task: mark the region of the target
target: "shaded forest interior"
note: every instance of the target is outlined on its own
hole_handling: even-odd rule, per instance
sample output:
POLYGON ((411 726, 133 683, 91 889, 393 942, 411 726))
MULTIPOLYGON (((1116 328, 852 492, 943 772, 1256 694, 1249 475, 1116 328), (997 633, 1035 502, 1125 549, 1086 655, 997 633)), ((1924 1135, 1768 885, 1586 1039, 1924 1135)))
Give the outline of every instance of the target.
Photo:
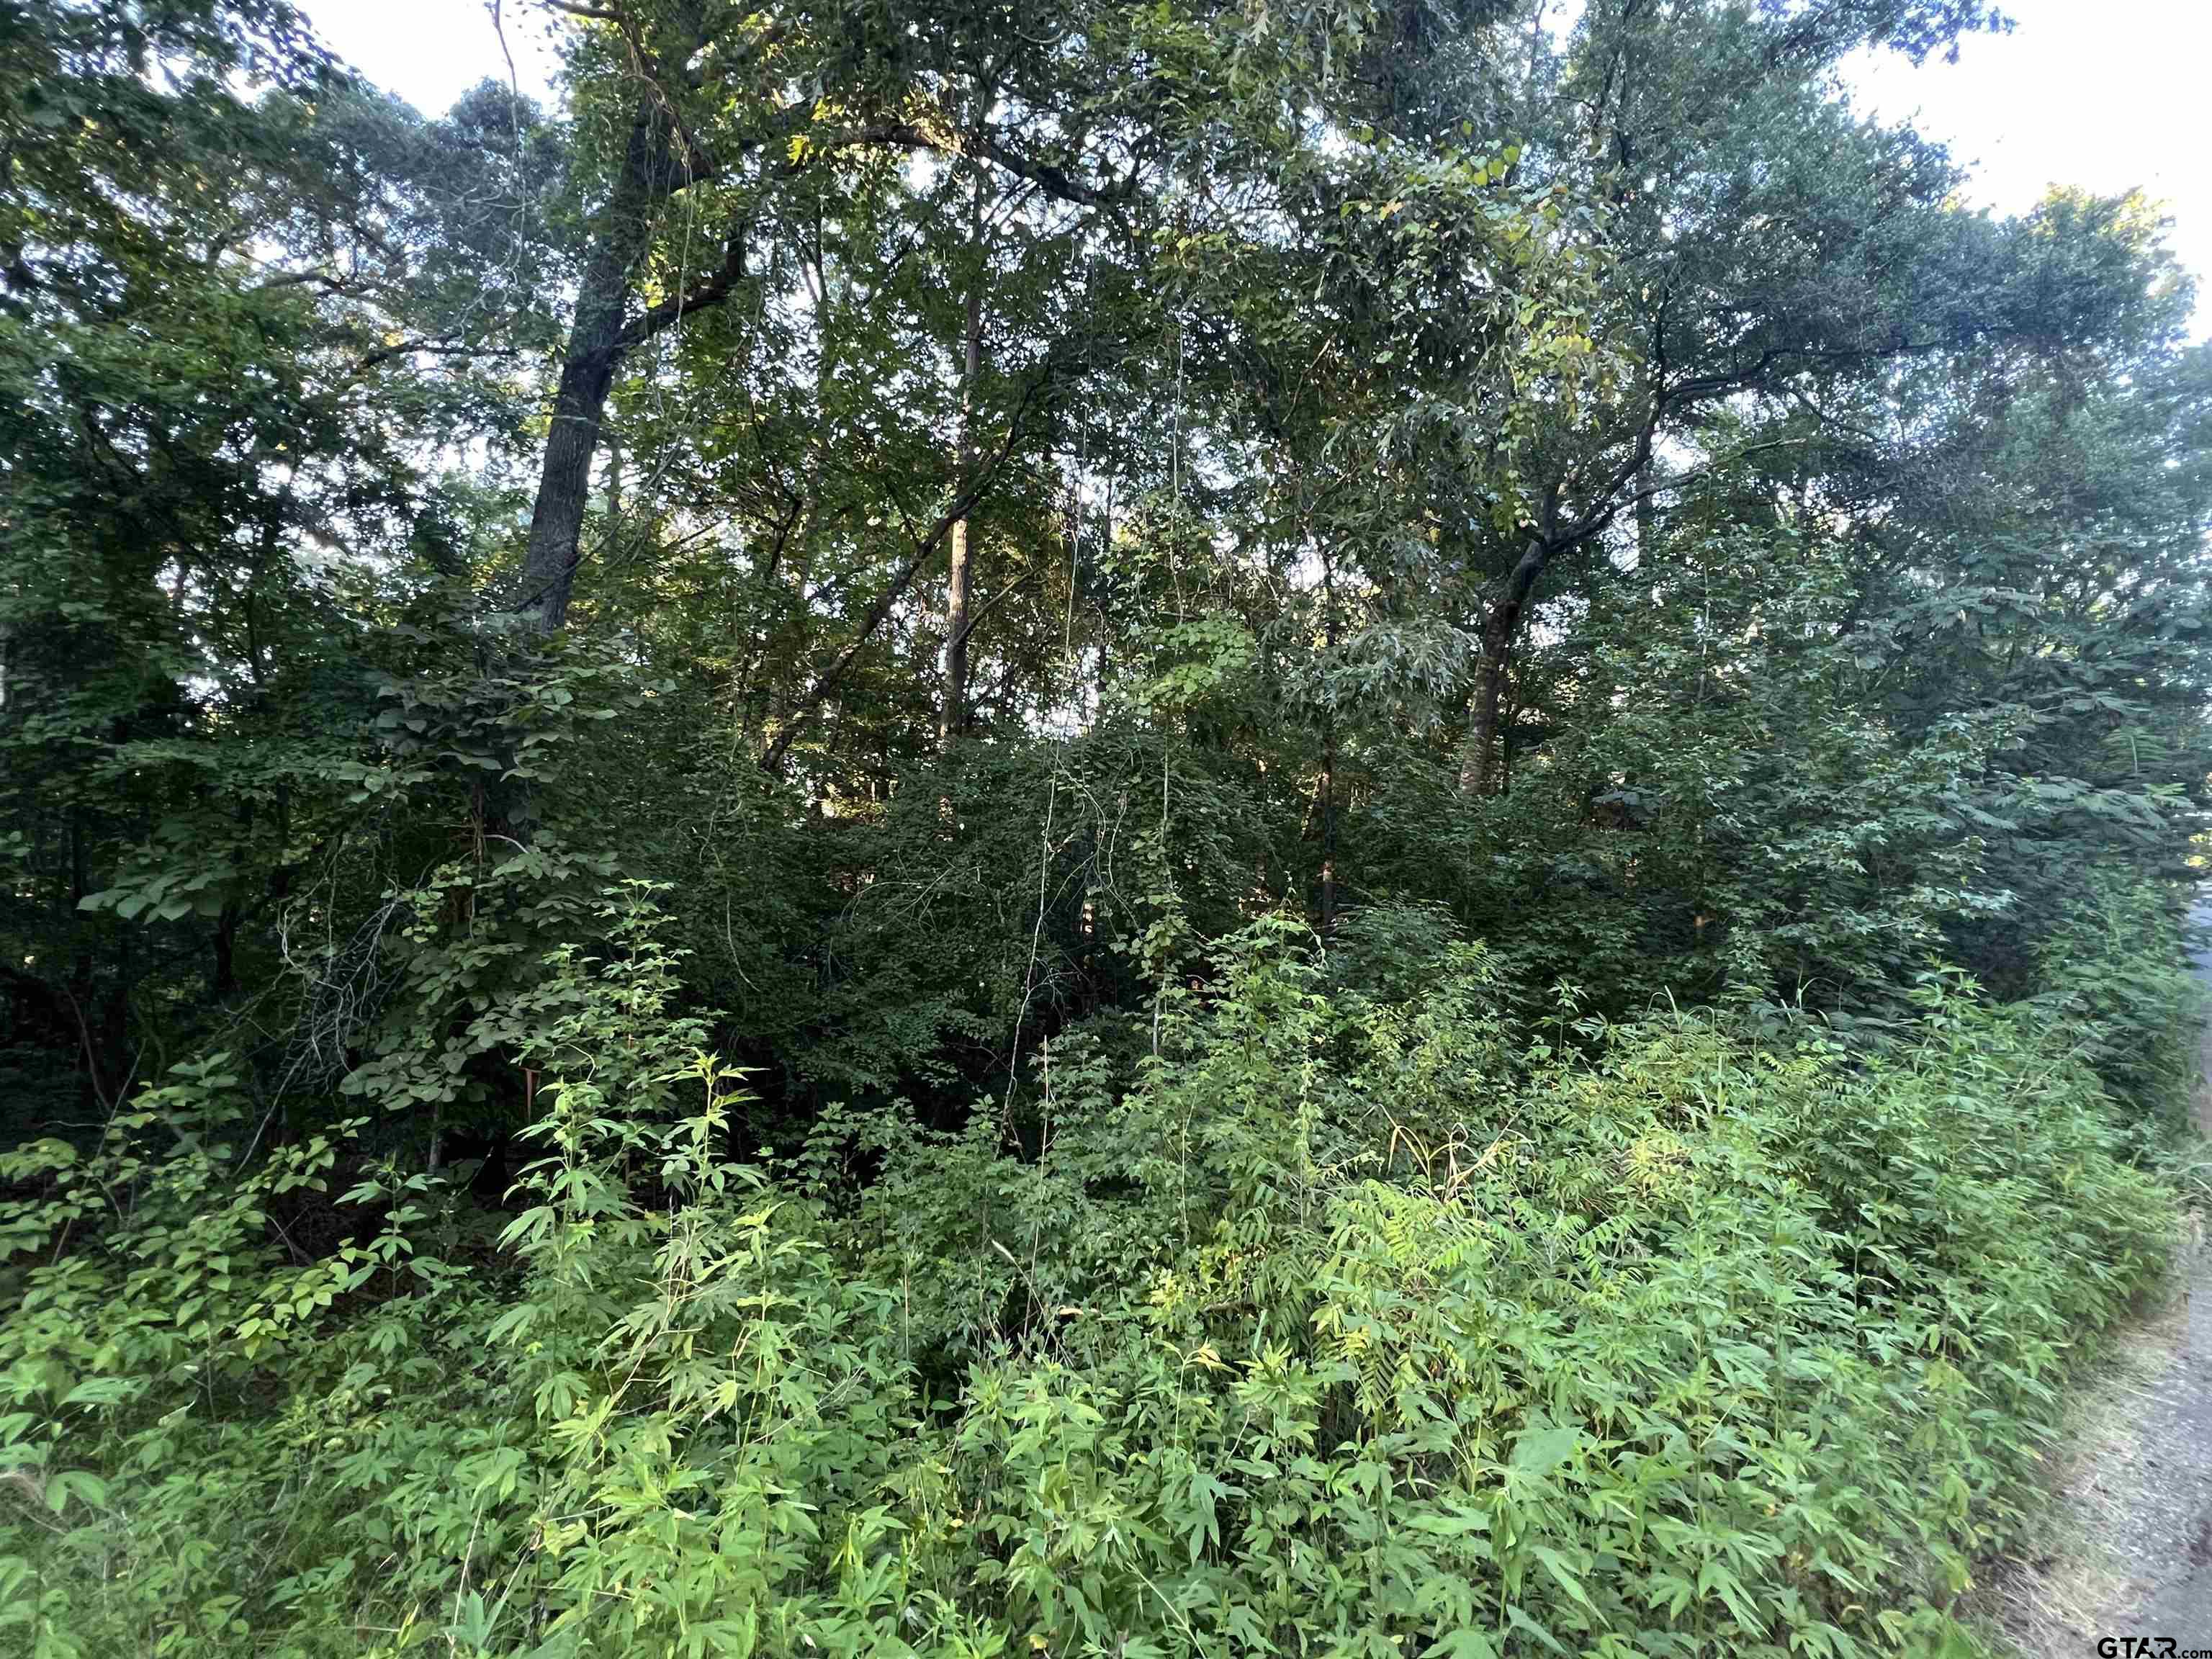
POLYGON ((2018 218, 1969 210, 1943 147, 1851 108, 1840 66, 1865 48, 1925 58, 2002 21, 1978 0, 1082 0, 529 1, 566 43, 555 100, 492 80, 427 117, 353 76, 279 0, 0 0, 0 1625, 37 1654, 1782 1655, 1980 1651, 1970 1588, 2020 1519, 2073 1368, 2163 1269, 2177 1212, 2212 1185, 2186 1132, 2197 1014, 2179 949, 2212 775, 2212 365, 2153 203, 2059 189, 2018 218))

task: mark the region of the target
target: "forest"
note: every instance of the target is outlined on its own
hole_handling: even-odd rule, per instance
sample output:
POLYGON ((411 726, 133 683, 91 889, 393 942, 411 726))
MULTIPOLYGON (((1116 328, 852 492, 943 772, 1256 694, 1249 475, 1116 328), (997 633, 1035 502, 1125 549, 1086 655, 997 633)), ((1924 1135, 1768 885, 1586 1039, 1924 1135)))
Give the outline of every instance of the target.
POLYGON ((1852 103, 1853 55, 1941 58, 2006 21, 1979 0, 514 0, 495 20, 560 38, 551 97, 497 71, 446 112, 419 112, 338 62, 284 0, 0 1, 0 1645, 36 1659, 802 1656, 1845 1659, 2001 1651, 1977 1589, 2029 1516, 2071 1391, 2169 1264, 2212 1164, 2188 1128, 2201 1018, 2182 946, 2212 791, 2212 363, 2154 202, 2057 187, 2019 216, 1971 208, 1957 156, 1852 103))

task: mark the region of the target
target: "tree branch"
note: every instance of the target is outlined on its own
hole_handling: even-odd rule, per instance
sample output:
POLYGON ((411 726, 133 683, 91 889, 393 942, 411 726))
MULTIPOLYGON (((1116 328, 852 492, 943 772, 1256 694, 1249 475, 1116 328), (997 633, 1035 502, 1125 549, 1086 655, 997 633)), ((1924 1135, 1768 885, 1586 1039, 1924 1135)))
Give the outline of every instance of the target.
POLYGON ((948 642, 953 644, 963 642, 970 637, 986 616, 1001 602, 1026 585, 1035 573, 1024 570, 971 612, 956 639, 948 642))
POLYGON ((1059 165, 1020 155, 988 131, 935 133, 914 122, 885 122, 852 135, 856 141, 986 161, 1035 185, 1054 199, 1090 206, 1109 206, 1127 199, 1135 186, 1134 173, 1108 185, 1094 185, 1077 179, 1059 165))
POLYGON ((1029 410, 1055 378, 1058 365, 1048 358, 1042 373, 1025 388, 1000 439, 985 462, 975 469, 969 482, 923 536, 915 540, 915 553, 901 567, 864 616, 855 636, 836 660, 816 678, 795 703, 788 722, 764 751, 760 763, 763 770, 779 771, 795 739, 837 687, 871 640, 947 538, 953 526, 966 519, 987 491, 1013 448, 1029 410))
POLYGON ((722 262, 715 271, 689 289, 635 317, 617 337, 613 349, 618 356, 641 344, 692 313, 720 304, 744 278, 746 272, 744 225, 734 228, 726 244, 722 262))

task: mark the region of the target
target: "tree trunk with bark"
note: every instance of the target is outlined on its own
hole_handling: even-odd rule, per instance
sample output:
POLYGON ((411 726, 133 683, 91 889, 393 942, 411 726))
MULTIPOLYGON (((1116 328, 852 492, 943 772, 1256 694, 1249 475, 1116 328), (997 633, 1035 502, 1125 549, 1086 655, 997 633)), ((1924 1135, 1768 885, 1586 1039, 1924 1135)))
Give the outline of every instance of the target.
POLYGON ((592 471, 613 375, 622 353, 623 325, 633 274, 650 240, 652 209, 671 193, 678 174, 658 131, 657 112, 650 100, 641 100, 632 123, 622 168, 594 232, 563 359, 525 556, 521 609, 544 632, 557 631, 564 623, 574 579, 592 471))
POLYGON ((1463 794, 1486 796, 1498 793, 1501 775, 1498 760, 1500 717, 1510 653, 1528 601, 1552 550, 1547 540, 1535 536, 1528 544, 1486 614, 1481 638, 1482 650, 1470 712, 1470 732, 1462 757, 1459 786, 1463 794))
MULTIPOLYGON (((1338 834, 1337 775, 1338 763, 1338 737, 1335 709, 1325 708, 1322 716, 1323 751, 1320 785, 1322 799, 1322 853, 1319 932, 1324 939, 1334 938, 1338 903, 1337 873, 1338 834)), ((1324 547, 1322 573, 1324 637, 1328 651, 1333 657, 1338 644, 1333 559, 1324 547)))
MULTIPOLYGON (((948 750, 968 730, 970 720, 969 686, 969 641, 973 581, 969 518, 964 514, 951 527, 945 678, 939 742, 948 750)), ((972 479, 975 463, 974 439, 975 403, 981 366, 984 270, 979 266, 971 275, 964 304, 962 365, 962 392, 956 459, 956 491, 965 491, 972 479)), ((981 245, 983 202, 980 172, 974 185, 970 220, 971 250, 979 261, 985 256, 981 245)))
MULTIPOLYGON (((973 583, 970 520, 964 515, 951 527, 943 725, 942 739, 948 747, 968 730, 969 720, 969 643, 973 583)), ((964 380, 957 465, 963 485, 972 477, 975 464, 972 425, 974 389, 980 372, 981 309, 980 282, 967 301, 964 360, 964 380)))

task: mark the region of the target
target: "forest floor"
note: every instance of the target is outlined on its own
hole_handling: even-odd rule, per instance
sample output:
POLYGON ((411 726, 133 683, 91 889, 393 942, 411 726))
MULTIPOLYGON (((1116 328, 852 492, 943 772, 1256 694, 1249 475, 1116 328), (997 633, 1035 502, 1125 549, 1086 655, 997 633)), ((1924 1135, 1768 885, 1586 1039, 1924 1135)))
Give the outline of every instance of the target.
MULTIPOLYGON (((2191 1217, 2166 1297, 2115 1336, 2112 1362, 2079 1401, 2073 1431, 2054 1461, 2051 1500, 2022 1547, 1997 1566, 1984 1589, 1984 1606, 2012 1642, 2032 1659, 2084 1659, 2104 1637, 2170 1638, 2178 1651, 2212 1649, 2212 1248, 2202 1215, 2191 1217)), ((2212 1138, 2212 1023, 2202 1036, 2197 1110, 2199 1128, 2212 1138)), ((2197 970, 2212 990, 2212 950, 2197 955, 2197 970)), ((2212 899, 2200 905, 2197 921, 2212 925, 2212 899)))

